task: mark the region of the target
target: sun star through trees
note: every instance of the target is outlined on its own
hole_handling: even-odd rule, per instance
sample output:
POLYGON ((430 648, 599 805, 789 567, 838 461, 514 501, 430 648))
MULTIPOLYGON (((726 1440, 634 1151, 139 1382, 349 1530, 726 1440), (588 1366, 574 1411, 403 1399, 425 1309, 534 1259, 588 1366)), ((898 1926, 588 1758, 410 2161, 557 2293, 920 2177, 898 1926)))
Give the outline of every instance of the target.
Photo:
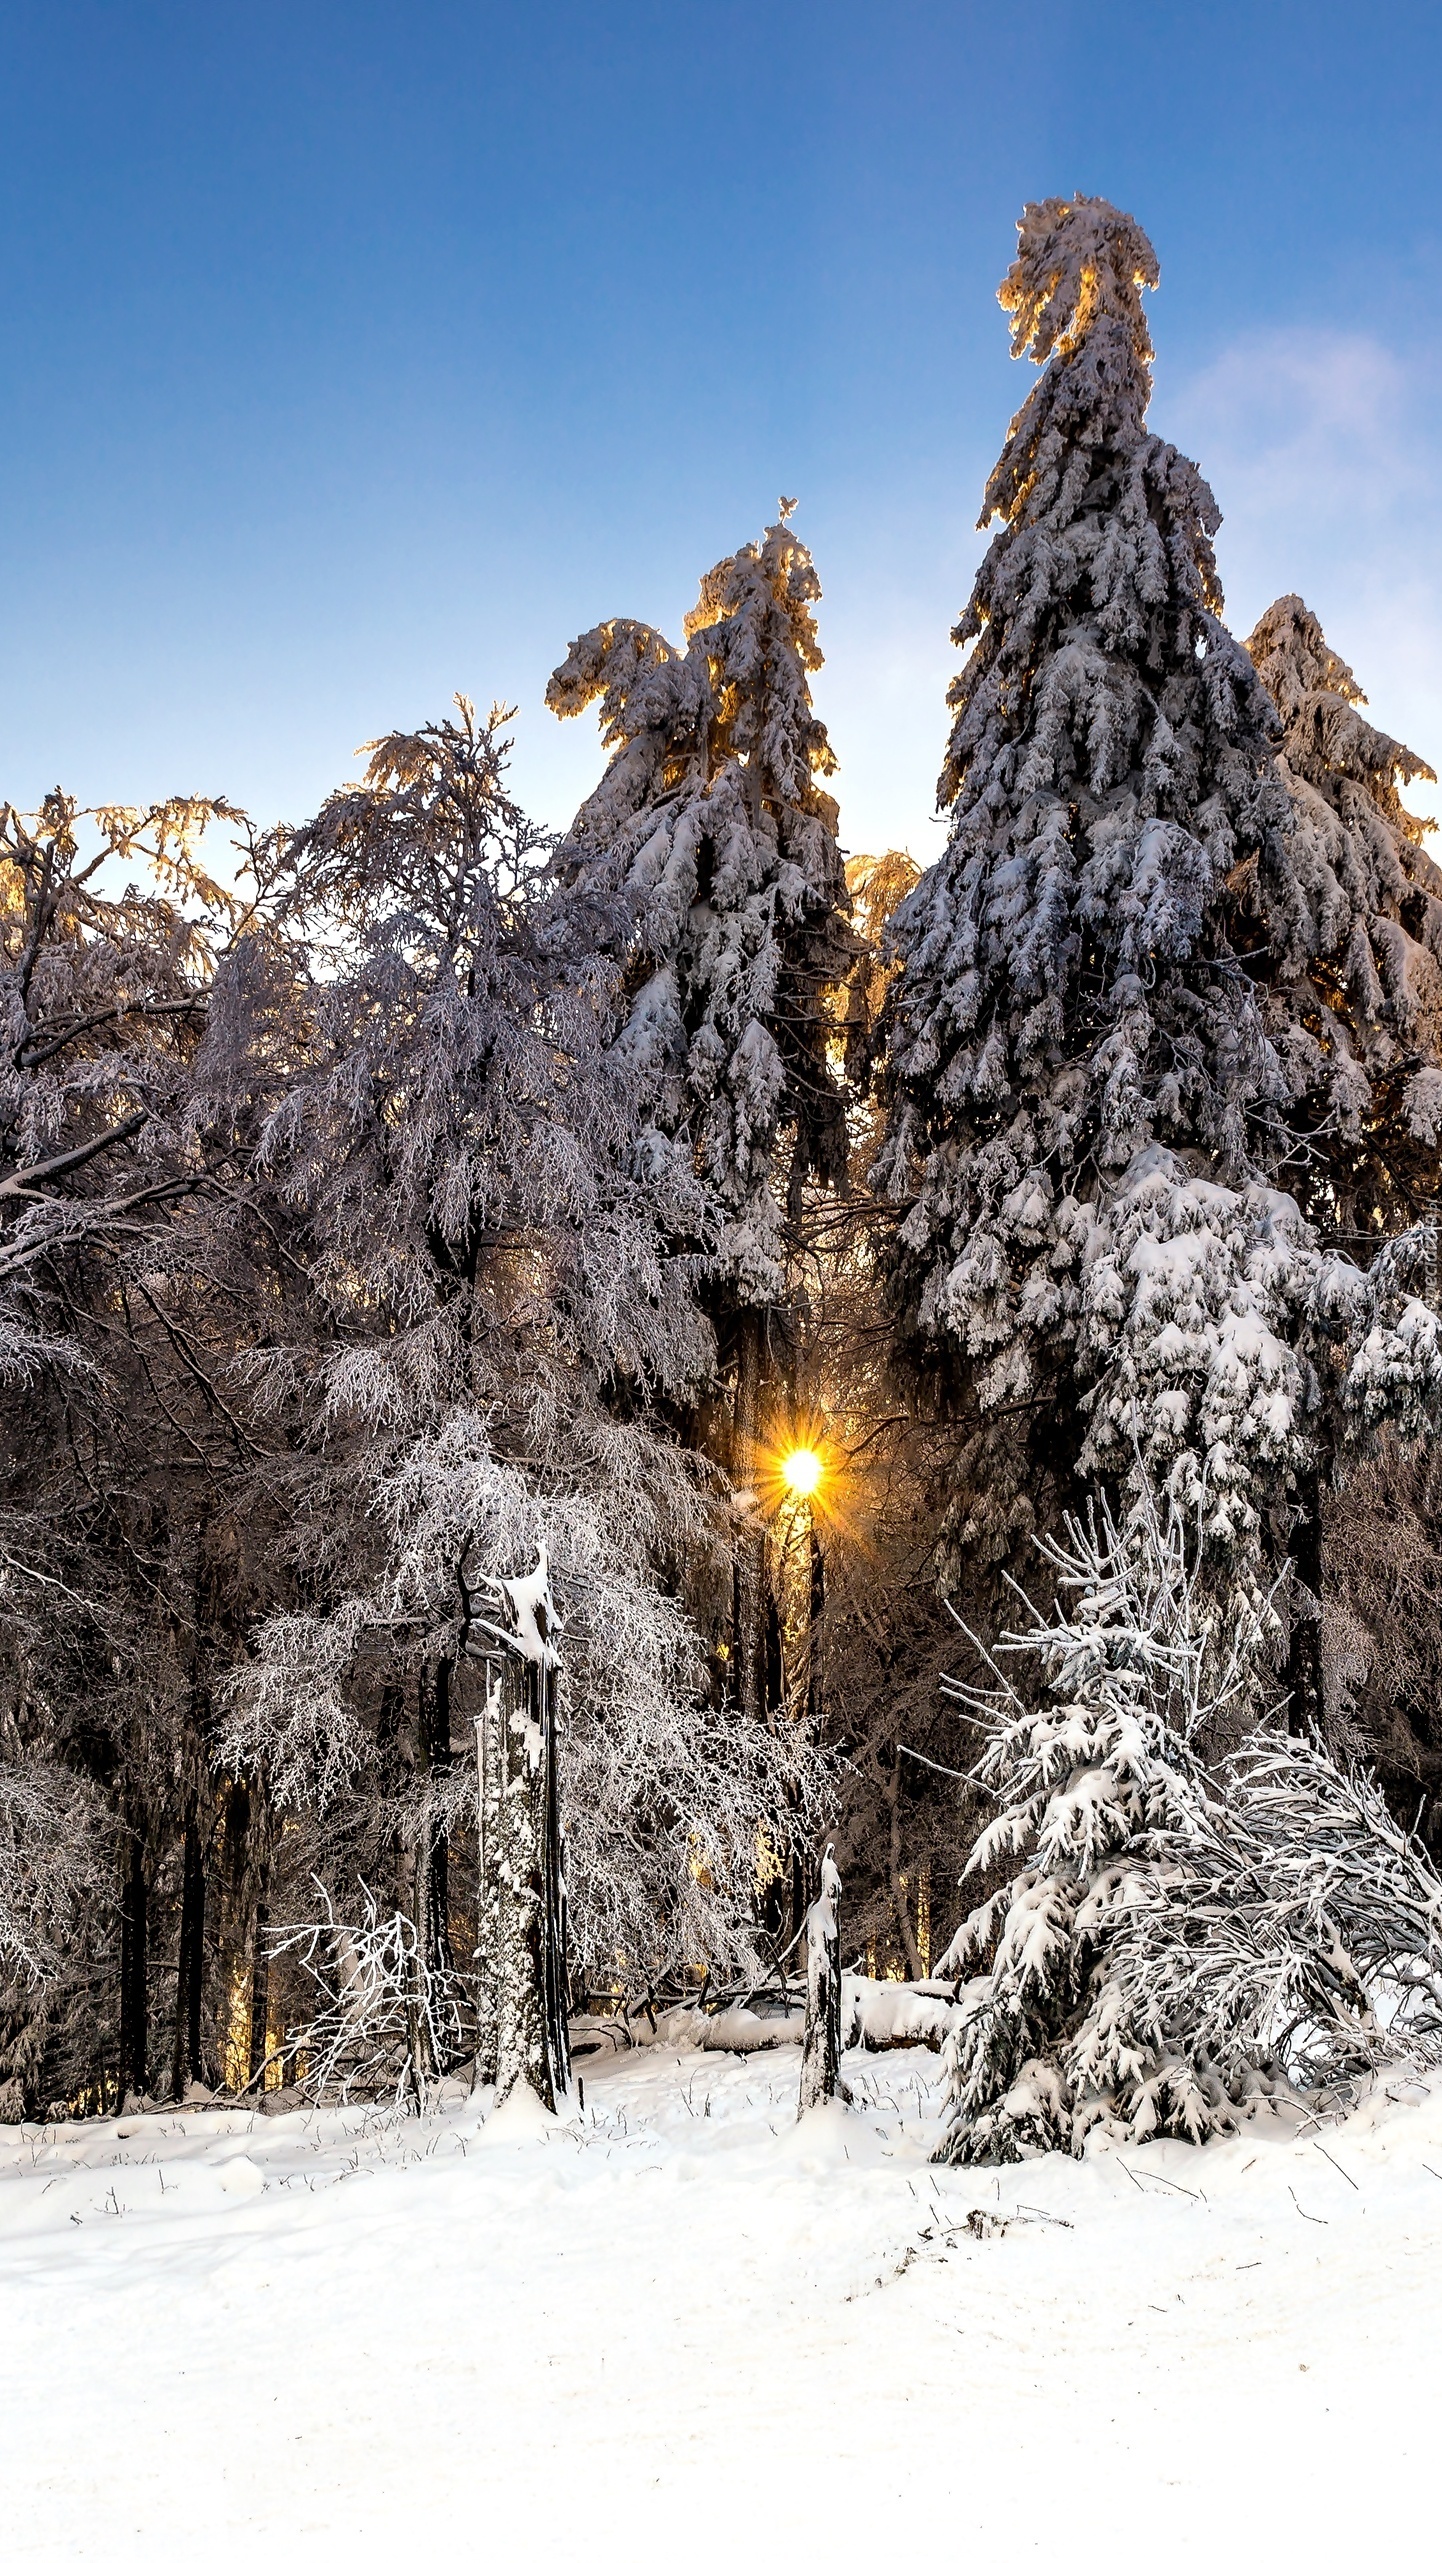
POLYGON ((799 1447, 788 1452, 781 1462, 781 1474, 789 1491, 798 1497, 809 1498, 819 1487, 823 1471, 822 1459, 814 1449, 799 1447))

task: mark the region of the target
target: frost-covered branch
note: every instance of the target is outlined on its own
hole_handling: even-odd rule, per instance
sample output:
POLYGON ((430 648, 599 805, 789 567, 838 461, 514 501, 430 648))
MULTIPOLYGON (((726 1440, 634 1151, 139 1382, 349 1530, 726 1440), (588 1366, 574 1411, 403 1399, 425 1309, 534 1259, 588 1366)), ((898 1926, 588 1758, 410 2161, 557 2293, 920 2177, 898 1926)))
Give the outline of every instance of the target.
POLYGON ((318 1878, 312 1882, 322 1910, 319 1921, 273 1935, 271 1956, 293 1958, 316 1992, 313 2016, 290 2033, 287 2048, 297 2063, 299 2084, 314 2095, 343 2105, 361 2099, 421 2112, 433 2095, 442 2065, 465 2048, 467 2017, 458 1981, 449 1970, 428 1966, 413 1919, 403 1912, 383 1910, 372 1890, 361 1881, 359 1911, 341 1920, 328 1890, 318 1878))

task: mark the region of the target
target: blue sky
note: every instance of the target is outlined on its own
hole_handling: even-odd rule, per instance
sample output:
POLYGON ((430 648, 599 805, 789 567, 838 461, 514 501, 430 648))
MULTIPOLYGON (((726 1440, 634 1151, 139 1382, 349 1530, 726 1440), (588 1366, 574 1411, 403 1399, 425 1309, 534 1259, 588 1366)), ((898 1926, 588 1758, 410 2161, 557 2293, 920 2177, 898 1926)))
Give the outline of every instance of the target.
POLYGON ((1230 619, 1243 633, 1275 592, 1299 587, 1367 685, 1376 717, 1442 763, 1442 112, 1442 12, 1434 5, 1028 5, 636 0, 626 9, 303 0, 232 7, 0 0, 5 389, 0 429, 0 793, 28 807, 56 780, 88 800, 223 790, 265 818, 306 815, 367 736, 443 708, 455 688, 520 704, 516 772, 531 807, 562 823, 600 767, 594 731, 543 711, 544 678, 576 632, 608 613, 641 614, 676 635, 701 572, 796 494, 825 589, 818 702, 833 731, 846 842, 931 853, 952 623, 977 560, 979 490, 1026 384, 993 299, 1025 197, 1080 188, 1113 196, 1149 228, 1162 263, 1154 424, 1196 455, 1220 496, 1230 619))

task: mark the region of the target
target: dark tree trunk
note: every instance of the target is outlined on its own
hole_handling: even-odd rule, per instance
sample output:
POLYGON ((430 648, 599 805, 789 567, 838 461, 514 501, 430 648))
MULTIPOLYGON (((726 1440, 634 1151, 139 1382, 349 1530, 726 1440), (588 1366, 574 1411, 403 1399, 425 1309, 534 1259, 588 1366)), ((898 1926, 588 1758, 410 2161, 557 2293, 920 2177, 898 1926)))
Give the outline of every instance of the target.
POLYGON ((888 1810, 888 1887, 908 1973, 913 1981, 920 1980, 924 1974, 920 1951, 912 1923, 901 1864, 903 1853, 901 1805, 901 1780, 902 1754, 899 1746, 893 1746, 883 1776, 883 1793, 888 1810))
POLYGON ((228 2007, 225 2034, 225 2078, 231 2089, 247 2088, 265 2061, 269 2003, 268 1898, 273 1821, 262 1779, 254 1775, 231 1784, 226 1799, 221 1870, 221 1962, 228 2007))
POLYGON ((251 1806, 250 1790, 242 1780, 231 1780, 224 1785, 219 1837, 217 1918, 218 1974, 223 2009, 220 2021, 220 2077, 229 2090, 242 2088, 248 2067, 251 1942, 249 1901, 251 1806), (245 2007, 242 2043, 242 2002, 245 2007))
POLYGON ((807 1864, 805 1851, 794 1847, 790 1856, 788 1907, 782 1927, 786 1934, 786 1945, 790 1946, 799 1936, 806 1912, 807 1864))
POLYGON ((202 2034, 206 1886, 203 1843, 197 1805, 193 1800, 187 1807, 184 1824, 182 1883, 172 2078, 173 2097, 179 2100, 190 2083, 203 2081, 202 2034))
POLYGON ((503 1720, 506 1712, 505 1685, 501 1661, 493 1659, 484 1664, 484 1705, 476 1720, 478 1803, 478 1905, 475 1961, 477 1978, 477 2070, 482 2081, 494 2083, 498 2075, 498 2027, 500 1874, 503 1834, 502 1792, 504 1783, 503 1720))
POLYGON ((401 1825, 397 1822, 391 1803, 399 1797, 403 1783, 403 1760, 400 1741, 406 1702, 405 1690, 400 1681, 387 1681, 382 1688, 378 1710, 376 1734, 377 1792, 382 1805, 381 1836, 384 1853, 390 1865, 390 1890, 396 1910, 409 1910, 412 1881, 401 1825))
POLYGON ((819 1892, 807 1915, 807 2001, 798 2112, 846 2094, 840 2075, 842 1978, 839 1912, 841 1881, 835 1865, 833 1846, 828 1844, 821 1863, 819 1892))
POLYGON ((400 1682, 392 1681, 383 1686, 377 1715, 376 1750, 385 1795, 392 1794, 396 1785, 397 1771, 397 1743, 404 1714, 405 1696, 400 1682))
MULTIPOLYGON (((427 1825, 424 1866, 423 1926, 425 1959, 428 1967, 449 1973, 453 1965, 450 1938, 448 1842, 444 1830, 432 1819, 427 1825)), ((433 1680, 425 1684, 422 1695, 421 1743, 423 1768, 431 1782, 439 1780, 451 1767, 451 1662, 444 1657, 436 1664, 433 1680)))
POLYGON ((435 2081, 451 2062, 439 1981, 451 1973, 447 1842, 435 1812, 435 1786, 451 1761, 450 1718, 451 1665, 443 1658, 432 1668, 424 1664, 419 1675, 417 1734, 421 1792, 410 1881, 410 1918, 414 1935, 408 2003, 412 2095, 419 2108, 425 2086, 435 2081))
POLYGON ((813 1523, 810 1533, 810 1582, 807 1677, 807 1711, 815 1730, 819 1732, 823 1703, 822 1631, 825 1608, 825 1564, 824 1553, 813 1523))
POLYGON ((544 1796, 542 1812, 542 1884, 545 1908, 543 1969, 546 2033, 551 2063, 551 2085, 558 2099, 569 2084, 569 1991, 568 1936, 564 1860, 559 1793, 559 1760, 556 1741, 556 1672, 548 1667, 537 1676, 544 1689, 544 1796))
POLYGON ((1288 1725, 1293 1736, 1322 1725, 1324 1703, 1322 1665, 1322 1515, 1320 1474, 1312 1472, 1297 1489, 1297 1510, 1289 1538, 1291 1622, 1288 1661, 1288 1725))
POLYGON ((498 1659, 498 1696, 482 1726, 483 1743, 494 1746, 499 1766, 497 1784, 482 1767, 483 1872, 494 1891, 496 2088, 500 2102, 524 2079, 552 2111, 569 2085, 566 1913, 556 1740, 556 1657, 552 1641, 554 1621, 543 1558, 535 1576, 508 1585, 516 1635, 498 1659))
POLYGON ((143 1842, 138 1833, 131 1836, 121 1900, 120 2007, 118 2076, 121 2105, 131 2095, 145 2095, 149 2088, 148 2049, 148 1961, 149 1893, 143 1842))
POLYGON ((780 1609, 768 1569, 770 1563, 763 1545, 762 1560, 764 1602, 764 1665, 762 1711, 768 1725, 774 1730, 779 1727, 786 1710, 785 1653, 780 1609))
POLYGON ((251 2087, 260 2092, 264 2087, 269 2016, 269 1978, 268 1911, 263 1888, 255 1913, 251 1977, 248 2071, 251 2087))
POLYGON ((733 1484, 744 1505, 737 1517, 733 1621, 733 1694, 736 1707, 744 1717, 765 1718, 768 1708, 768 1639, 767 1544, 758 1484, 763 1448, 764 1375, 767 1349, 767 1311, 748 1307, 737 1319, 731 1470, 733 1484))
MULTIPOLYGON (((814 1736, 819 1736, 822 1713, 821 1629, 825 1605, 824 1555, 813 1521, 809 1528, 809 1583, 805 1696, 807 1716, 814 1736)), ((794 1939, 799 1933, 807 1910, 807 1857, 801 1849, 794 1849, 791 1864, 791 1904, 788 1938, 794 1939)))

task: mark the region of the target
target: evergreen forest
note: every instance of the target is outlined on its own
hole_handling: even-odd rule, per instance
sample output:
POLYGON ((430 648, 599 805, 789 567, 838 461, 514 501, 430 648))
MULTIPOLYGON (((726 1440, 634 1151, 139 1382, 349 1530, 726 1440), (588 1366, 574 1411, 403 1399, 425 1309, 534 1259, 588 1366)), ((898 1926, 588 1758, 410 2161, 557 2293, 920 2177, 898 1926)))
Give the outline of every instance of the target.
POLYGON ((0 811, 0 2118, 57 2122, 168 2105, 380 2103, 421 2117, 456 2080, 559 2107, 596 2042, 800 2046, 802 2108, 843 2099, 850 2050, 920 2041, 942 2052, 950 2163, 1231 2131, 1300 2090, 1350 2096, 1373 2067, 1442 2061, 1442 875, 1407 796, 1431 769, 1369 718, 1365 688, 1298 594, 1231 631, 1213 550, 1221 515, 1201 468, 1150 426, 1154 249, 1129 214, 1081 194, 1027 205, 999 298, 1026 390, 979 502, 989 544, 956 624, 937 859, 848 846, 812 682, 823 661, 822 584, 791 501, 705 573, 679 633, 618 614, 557 648, 548 715, 599 727, 601 779, 560 836, 527 817, 510 782, 511 710, 465 699, 368 744, 361 772, 300 823, 259 826, 223 797, 0 811))

